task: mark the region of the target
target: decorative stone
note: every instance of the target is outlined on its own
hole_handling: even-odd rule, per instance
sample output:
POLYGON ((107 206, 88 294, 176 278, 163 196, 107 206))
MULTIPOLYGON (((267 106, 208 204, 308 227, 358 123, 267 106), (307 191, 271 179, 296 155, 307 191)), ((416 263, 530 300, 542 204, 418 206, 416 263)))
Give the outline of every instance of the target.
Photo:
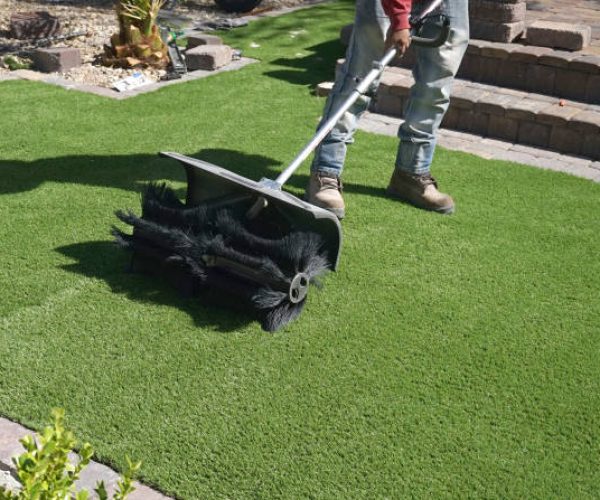
POLYGON ((546 94, 551 94, 554 92, 556 73, 556 68, 536 64, 534 65, 529 65, 527 70, 525 86, 527 90, 537 93, 546 94))
POLYGON ((596 55, 589 55, 585 54, 578 57, 569 63, 569 69, 575 71, 583 72, 591 74, 596 74, 600 73, 600 56, 596 55))
POLYGON ((31 56, 35 67, 40 71, 49 73, 54 72, 64 73, 73 68, 81 65, 81 54, 79 49, 68 47, 62 48, 46 48, 36 49, 31 56))
POLYGON ((471 18, 495 22, 506 23, 521 21, 525 20, 526 10, 526 2, 521 0, 517 2, 506 3, 495 0, 470 0, 469 7, 469 13, 471 18))
POLYGON ((592 135, 587 135, 584 140, 581 154, 587 157, 591 158, 595 160, 600 160, 600 141, 597 133, 592 135))
POLYGON ((36 12, 25 12, 15 13, 11 15, 9 23, 10 35, 12 38, 23 39, 37 39, 49 37, 56 35, 60 29, 60 24, 58 18, 45 11, 38 11, 36 12))
POLYGON ((491 115, 489 120, 488 129, 488 136, 493 137, 511 142, 516 142, 519 128, 519 123, 517 120, 505 117, 495 115, 491 115))
POLYGON ((591 27, 582 25, 550 21, 538 20, 531 24, 527 29, 527 40, 530 45, 556 48, 574 51, 579 50, 589 45, 591 40, 591 27))
POLYGON ((536 119, 540 123, 552 125, 562 128, 567 126, 569 120, 582 111, 579 108, 557 104, 551 104, 539 112, 536 119))
POLYGON ((316 86, 315 90, 315 94, 320 97, 324 97, 328 96, 332 89, 334 84, 334 82, 321 82, 316 86))
POLYGON ((215 70, 232 62, 233 52, 232 48, 226 45, 202 45, 186 51, 185 55, 187 66, 189 71, 200 70, 215 70))
POLYGON ((217 36, 213 35, 209 35, 202 33, 198 33, 196 34, 192 33, 186 37, 188 50, 194 48, 198 46, 209 45, 222 45, 223 43, 221 38, 217 36))
POLYGON ((508 23, 500 23, 489 21, 485 21, 474 19, 470 23, 471 36, 474 38, 479 38, 491 41, 502 42, 513 42, 523 34, 525 30, 525 22, 523 21, 508 23))
POLYGON ((586 96, 586 88, 589 76, 587 73, 575 73, 567 69, 560 68, 556 70, 555 87, 555 94, 561 97, 576 100, 584 100, 586 96))
POLYGON ((476 108, 476 112, 493 115, 504 116, 507 109, 514 100, 515 97, 499 93, 494 94, 492 93, 485 96, 485 100, 477 103, 476 108))
POLYGON ((529 64, 533 63, 537 63, 541 56, 546 54, 551 53, 551 49, 546 47, 528 46, 519 46, 514 49, 510 54, 509 59, 513 62, 521 62, 529 64))
POLYGON ((559 126, 555 126, 552 130, 550 137, 549 147, 554 150, 560 151, 562 153, 573 154, 577 155, 581 153, 582 147, 584 142, 584 138, 582 135, 575 132, 559 126))
POLYGON ((532 99, 525 98, 512 103, 510 107, 506 112, 506 117, 520 121, 534 121, 538 113, 548 106, 547 102, 540 101, 532 99))
POLYGON ((600 75, 590 75, 588 80, 586 94, 586 101, 595 104, 600 104, 600 75))
POLYGON ((551 126, 530 122, 522 122, 519 127, 518 140, 521 143, 544 148, 548 147, 550 140, 551 126))

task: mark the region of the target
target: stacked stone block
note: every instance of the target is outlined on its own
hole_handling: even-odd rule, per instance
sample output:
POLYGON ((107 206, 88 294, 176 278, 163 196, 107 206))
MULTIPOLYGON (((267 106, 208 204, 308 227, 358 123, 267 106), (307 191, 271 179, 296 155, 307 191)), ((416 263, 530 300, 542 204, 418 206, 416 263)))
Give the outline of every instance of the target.
POLYGON ((471 36, 473 38, 499 42, 512 42, 521 36, 525 30, 525 22, 526 4, 525 0, 470 0, 469 8, 471 36))
POLYGON ((230 46, 224 45, 221 38, 217 36, 200 33, 192 33, 187 36, 187 48, 185 55, 188 71, 203 70, 213 71, 231 63, 233 58, 234 51, 230 46))

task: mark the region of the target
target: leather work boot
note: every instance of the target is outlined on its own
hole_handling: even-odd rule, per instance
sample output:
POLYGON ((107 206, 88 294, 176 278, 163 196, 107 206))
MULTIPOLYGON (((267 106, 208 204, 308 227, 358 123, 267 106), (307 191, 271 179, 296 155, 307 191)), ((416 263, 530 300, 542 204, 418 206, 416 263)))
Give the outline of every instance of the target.
POLYGON ((342 188, 341 180, 337 177, 317 172, 313 172, 310 177, 309 184, 305 194, 305 200, 314 205, 330 211, 336 215, 339 219, 343 219, 345 215, 345 205, 341 194, 342 188))
POLYGON ((390 196, 399 199, 422 209, 433 211, 443 214, 450 214, 454 212, 454 202, 450 195, 438 191, 437 181, 429 174, 418 175, 403 172, 396 169, 393 174, 386 192, 390 196))

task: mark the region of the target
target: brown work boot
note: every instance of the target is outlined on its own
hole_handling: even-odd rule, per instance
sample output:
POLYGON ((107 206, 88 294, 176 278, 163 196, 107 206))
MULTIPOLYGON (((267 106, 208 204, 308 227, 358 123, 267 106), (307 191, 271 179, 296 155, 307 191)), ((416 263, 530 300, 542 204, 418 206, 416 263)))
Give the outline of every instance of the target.
POLYGON ((445 214, 450 214, 454 212, 454 202, 450 195, 438 191, 437 181, 429 174, 417 175, 400 171, 396 169, 393 174, 386 192, 390 196, 402 200, 419 208, 445 214))
POLYGON ((337 177, 318 172, 313 172, 310 177, 309 184, 305 194, 305 200, 312 204, 330 211, 336 215, 339 219, 343 219, 345 215, 345 205, 341 194, 342 190, 342 185, 341 180, 337 177))

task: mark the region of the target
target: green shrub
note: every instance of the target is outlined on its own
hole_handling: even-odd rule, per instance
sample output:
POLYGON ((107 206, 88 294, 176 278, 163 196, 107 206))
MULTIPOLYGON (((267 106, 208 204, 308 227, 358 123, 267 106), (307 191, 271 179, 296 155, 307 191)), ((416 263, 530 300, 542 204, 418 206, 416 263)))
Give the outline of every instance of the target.
POLYGON ((6 67, 12 71, 23 69, 30 69, 32 65, 31 60, 25 58, 21 58, 14 56, 8 55, 3 58, 3 62, 6 67))
MULTIPOLYGON (((0 486, 0 500, 65 500, 69 499, 84 500, 89 499, 89 492, 84 490, 76 492, 74 484, 78 479, 82 471, 89 463, 93 455, 93 449, 89 443, 84 443, 79 452, 80 460, 75 464, 70 462, 69 455, 74 449, 77 443, 71 431, 64 429, 64 410, 55 408, 52 412, 54 424, 45 428, 43 432, 34 436, 26 436, 20 441, 26 450, 23 454, 13 459, 21 489, 17 491, 12 491, 0 486)), ((139 470, 141 463, 134 463, 127 457, 128 468, 118 483, 117 492, 113 495, 113 500, 123 500, 135 489, 133 485, 133 476, 139 470)), ((107 500, 108 496, 104 484, 100 481, 94 490, 101 500, 107 500)))

